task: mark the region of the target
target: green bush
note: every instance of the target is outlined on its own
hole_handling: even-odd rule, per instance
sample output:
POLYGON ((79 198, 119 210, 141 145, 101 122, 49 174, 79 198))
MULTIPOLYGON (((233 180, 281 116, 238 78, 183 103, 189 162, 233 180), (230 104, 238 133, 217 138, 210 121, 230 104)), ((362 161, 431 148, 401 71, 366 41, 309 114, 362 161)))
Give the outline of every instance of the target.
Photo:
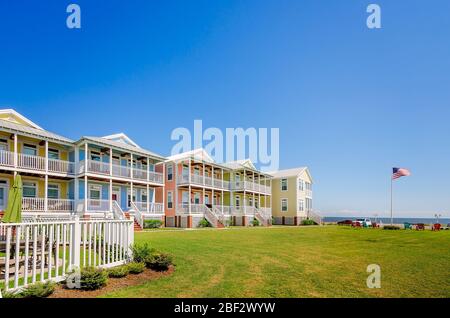
POLYGON ((51 282, 49 282, 43 283, 39 282, 25 288, 19 293, 17 294, 21 297, 26 298, 44 298, 49 296, 54 292, 55 288, 55 283, 51 282))
POLYGON ((143 272, 146 266, 144 262, 132 262, 127 265, 130 274, 138 274, 143 272))
POLYGON ((157 251, 149 246, 148 242, 143 244, 134 244, 132 248, 133 257, 133 261, 139 263, 145 262, 146 259, 151 255, 157 251))
POLYGON ((400 230, 400 227, 395 225, 386 225, 382 228, 385 230, 400 230))
POLYGON ((17 298, 22 298, 22 296, 20 292, 12 292, 1 290, 2 298, 8 299, 17 298))
POLYGON ((211 226, 211 225, 207 219, 205 218, 203 218, 203 219, 199 221, 198 226, 200 228, 212 227, 211 226))
POLYGON ((151 228, 149 229, 160 228, 163 224, 164 223, 160 220, 145 220, 144 223, 144 228, 146 229, 151 228))
POLYGON ((169 266, 173 264, 172 256, 168 254, 156 252, 151 255, 145 260, 146 267, 156 271, 164 271, 168 270, 169 266))
POLYGON ((252 222, 252 225, 255 226, 260 226, 260 224, 259 219, 258 221, 255 217, 252 222))
POLYGON ((110 268, 107 271, 108 277, 113 278, 121 278, 127 276, 129 272, 129 267, 125 265, 124 265, 122 266, 121 266, 110 268))
POLYGON ((313 220, 307 219, 306 220, 302 220, 301 225, 309 226, 310 225, 316 225, 316 224, 313 220))
POLYGON ((101 269, 97 269, 92 267, 89 267, 82 269, 80 273, 80 285, 81 289, 86 290, 96 290, 101 288, 105 286, 107 282, 108 277, 108 273, 105 270, 101 269))

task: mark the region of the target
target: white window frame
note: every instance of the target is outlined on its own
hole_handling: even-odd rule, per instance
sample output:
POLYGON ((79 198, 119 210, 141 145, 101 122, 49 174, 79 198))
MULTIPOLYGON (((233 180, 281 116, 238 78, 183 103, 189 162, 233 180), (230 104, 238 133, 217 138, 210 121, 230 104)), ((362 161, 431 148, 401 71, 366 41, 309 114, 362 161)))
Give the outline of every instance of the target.
POLYGON ((30 156, 38 156, 39 154, 39 149, 38 145, 34 144, 30 142, 23 142, 22 145, 22 154, 24 154, 30 156), (25 148, 34 149, 36 151, 34 155, 26 154, 25 152, 25 148))
MULTIPOLYGON (((9 142, 7 139, 1 138, 0 139, 0 145, 6 146, 6 150, 3 151, 10 151, 10 147, 9 142)), ((1 149, 0 151, 2 151, 1 149)))
POLYGON ((301 199, 298 199, 298 212, 304 212, 305 210, 305 200, 301 199))
POLYGON ((287 192, 288 190, 288 180, 287 178, 284 178, 280 179, 280 191, 283 192, 287 192), (286 182, 286 188, 287 189, 283 190, 283 183, 284 179, 286 182))
POLYGON ((147 190, 146 189, 142 189, 140 195, 141 202, 147 202, 148 196, 147 190), (144 197, 145 195, 146 199, 144 200, 143 196, 144 197))
POLYGON ((173 173, 174 169, 173 164, 169 164, 167 167, 167 181, 172 181, 173 179, 173 173), (169 177, 170 175, 170 179, 169 177))
POLYGON ((61 197, 60 184, 54 183, 49 183, 48 186, 47 193, 47 197, 50 199, 60 199, 61 197), (57 190, 57 197, 55 198, 51 198, 48 196, 49 192, 49 188, 55 186, 57 187, 52 189, 53 190, 57 190))
POLYGON ((4 192, 4 205, 2 206, 0 206, 1 209, 6 209, 8 201, 9 193, 9 180, 7 179, 0 179, 0 187, 3 188, 4 192))
POLYGON ((34 197, 26 197, 29 198, 37 198, 38 196, 38 182, 36 181, 23 181, 22 186, 23 189, 25 186, 25 184, 34 184, 35 192, 35 193, 34 197))
POLYGON ((288 212, 288 199, 286 198, 282 198, 280 202, 281 207, 279 208, 281 208, 281 212, 288 212), (283 210, 283 202, 286 202, 286 210, 283 210))
POLYGON ((305 188, 305 182, 301 179, 299 177, 298 182, 298 191, 299 191, 303 192, 305 188))
POLYGON ((101 185, 97 185, 91 184, 88 189, 88 198, 91 200, 101 200, 102 196, 102 187, 101 185), (98 199, 92 198, 91 193, 92 195, 92 191, 98 191, 99 193, 99 197, 98 199))
POLYGON ((235 205, 235 208, 240 209, 241 205, 241 199, 239 195, 236 195, 235 198, 235 203, 234 201, 235 205))
POLYGON ((173 191, 168 191, 167 194, 167 208, 169 209, 173 209, 173 191), (168 205, 172 204, 171 205, 171 206, 168 205))
POLYGON ((48 158, 54 160, 59 160, 60 158, 60 150, 55 148, 49 148, 48 151, 48 158), (57 158, 50 158, 50 153, 52 153, 57 154, 57 158))
POLYGON ((102 156, 101 152, 93 151, 95 150, 90 150, 89 153, 89 160, 97 162, 102 162, 102 156), (98 161, 93 159, 93 156, 98 157, 99 157, 99 160, 98 161))
POLYGON ((133 193, 131 196, 131 190, 129 187, 127 190, 127 207, 130 208, 131 206, 130 202, 135 202, 137 198, 137 189, 133 189, 133 193), (134 196, 134 201, 133 199, 134 196))

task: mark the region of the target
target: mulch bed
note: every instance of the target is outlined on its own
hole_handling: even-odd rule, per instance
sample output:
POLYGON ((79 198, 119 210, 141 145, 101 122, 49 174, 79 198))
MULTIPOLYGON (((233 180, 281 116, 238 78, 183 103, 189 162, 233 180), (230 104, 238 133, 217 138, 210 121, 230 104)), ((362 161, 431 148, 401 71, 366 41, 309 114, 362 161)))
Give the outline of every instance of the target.
POLYGON ((58 284, 55 289, 54 293, 47 298, 95 298, 107 293, 131 286, 141 285, 151 280, 157 279, 166 276, 173 274, 174 268, 172 265, 167 271, 163 272, 159 272, 153 271, 149 269, 145 269, 143 273, 137 274, 129 274, 125 277, 121 278, 109 278, 106 286, 98 290, 90 291, 85 291, 77 289, 66 289, 63 284, 58 284))

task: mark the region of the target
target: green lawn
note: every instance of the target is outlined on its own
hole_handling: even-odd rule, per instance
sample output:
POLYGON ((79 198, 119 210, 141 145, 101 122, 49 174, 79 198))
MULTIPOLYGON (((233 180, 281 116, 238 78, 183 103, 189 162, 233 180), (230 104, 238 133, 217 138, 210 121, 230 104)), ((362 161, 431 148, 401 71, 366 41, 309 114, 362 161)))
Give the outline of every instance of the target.
POLYGON ((168 231, 135 233, 136 242, 149 242, 155 248, 172 253, 175 258, 176 270, 173 275, 117 291, 105 296, 110 297, 450 297, 450 231, 433 232, 429 231, 390 231, 375 229, 356 229, 345 227, 328 226, 324 227, 304 227, 244 228, 224 230, 168 231), (366 284, 366 269, 368 264, 378 264, 382 267, 381 289, 367 289, 366 284))

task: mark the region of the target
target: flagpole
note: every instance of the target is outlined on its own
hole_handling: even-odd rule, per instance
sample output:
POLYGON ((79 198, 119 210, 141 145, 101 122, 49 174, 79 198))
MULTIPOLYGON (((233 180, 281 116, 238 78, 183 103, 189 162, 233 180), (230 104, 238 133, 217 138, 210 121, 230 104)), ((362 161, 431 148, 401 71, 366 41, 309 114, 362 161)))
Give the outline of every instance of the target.
POLYGON ((391 175, 391 208, 390 206, 391 214, 391 225, 393 225, 393 179, 391 175))

